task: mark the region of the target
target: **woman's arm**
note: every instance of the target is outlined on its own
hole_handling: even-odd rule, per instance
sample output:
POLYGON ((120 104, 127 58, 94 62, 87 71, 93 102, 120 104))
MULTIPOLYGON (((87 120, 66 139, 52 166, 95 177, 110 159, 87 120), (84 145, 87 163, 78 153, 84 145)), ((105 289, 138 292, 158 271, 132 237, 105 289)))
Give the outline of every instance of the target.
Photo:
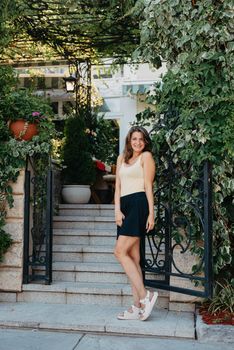
POLYGON ((149 209, 149 213, 146 225, 147 232, 148 232, 153 229, 154 225, 154 202, 153 189, 153 185, 155 174, 155 163, 151 153, 149 152, 144 152, 143 155, 142 159, 144 172, 144 180, 145 190, 148 202, 149 209))
POLYGON ((122 226, 122 221, 124 218, 124 216, 120 208, 120 202, 121 184, 119 175, 119 171, 123 158, 122 154, 121 156, 120 154, 117 160, 116 176, 115 189, 114 202, 115 200, 115 219, 116 223, 118 226, 122 226))

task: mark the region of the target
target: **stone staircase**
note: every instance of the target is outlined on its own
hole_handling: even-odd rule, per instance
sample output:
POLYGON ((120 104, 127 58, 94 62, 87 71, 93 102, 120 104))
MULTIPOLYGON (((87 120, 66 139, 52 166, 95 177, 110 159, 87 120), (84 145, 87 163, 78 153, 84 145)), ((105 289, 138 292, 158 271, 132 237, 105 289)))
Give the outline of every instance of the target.
MULTIPOLYGON (((53 282, 50 286, 34 283, 23 285, 23 292, 17 295, 17 301, 26 302, 30 302, 80 304, 95 304, 101 302, 110 305, 125 307, 132 304, 131 290, 128 280, 122 268, 113 255, 113 251, 116 238, 116 226, 114 220, 114 205, 69 205, 61 204, 59 208, 59 215, 54 217, 53 230, 53 282)), ((157 307, 164 309, 168 308, 168 292, 164 291, 159 291, 159 296, 157 307)))
POLYGON ((151 317, 151 322, 129 321, 120 321, 116 319, 116 315, 132 304, 131 288, 121 266, 115 259, 113 253, 116 237, 116 226, 114 220, 114 205, 68 205, 60 204, 58 215, 54 217, 53 228, 53 283, 49 285, 34 283, 27 284, 22 286, 22 292, 0 294, 0 323, 0 327, 7 327, 32 328, 65 331, 80 331, 127 335, 157 336, 194 338, 195 334, 194 327, 194 315, 190 312, 183 312, 169 311, 169 292, 159 290, 159 298, 155 309, 151 317))

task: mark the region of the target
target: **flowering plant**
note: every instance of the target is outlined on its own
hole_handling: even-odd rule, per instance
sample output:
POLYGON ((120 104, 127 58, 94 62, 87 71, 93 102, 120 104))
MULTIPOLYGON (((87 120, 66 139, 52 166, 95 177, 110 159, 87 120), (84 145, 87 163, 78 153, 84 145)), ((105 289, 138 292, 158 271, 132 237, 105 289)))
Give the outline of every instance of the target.
POLYGON ((46 100, 34 95, 26 90, 17 90, 10 93, 2 100, 0 100, 0 112, 3 116, 6 121, 11 120, 9 121, 14 121, 22 119, 30 123, 34 123, 35 122, 39 123, 47 119, 44 115, 51 115, 52 111, 46 100))
POLYGON ((97 169, 105 172, 106 171, 105 164, 102 162, 98 160, 95 161, 96 167, 97 169))
POLYGON ((33 113, 32 111, 31 116, 30 115, 27 119, 28 122, 33 123, 40 123, 41 121, 46 119, 46 117, 43 113, 36 111, 34 112, 33 113))
POLYGON ((16 90, 11 92, 2 99, 0 99, 0 115, 7 125, 11 126, 13 122, 20 120, 25 120, 25 126, 23 130, 19 134, 19 140, 25 134, 28 128, 30 123, 37 123, 38 136, 33 136, 38 139, 38 141, 42 142, 51 143, 51 139, 56 138, 56 133, 54 124, 50 117, 53 113, 48 101, 33 94, 29 91, 25 90, 16 90))
POLYGON ((96 169, 101 171, 104 172, 109 172, 111 171, 111 167, 103 162, 99 160, 95 159, 94 159, 96 167, 96 169))

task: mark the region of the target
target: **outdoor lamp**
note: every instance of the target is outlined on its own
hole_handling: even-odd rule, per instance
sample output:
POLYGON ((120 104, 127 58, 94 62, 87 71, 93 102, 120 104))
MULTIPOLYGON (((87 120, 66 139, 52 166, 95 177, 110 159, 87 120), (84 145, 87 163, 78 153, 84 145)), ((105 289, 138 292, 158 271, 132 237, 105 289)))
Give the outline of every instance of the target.
POLYGON ((71 93, 75 92, 76 88, 76 86, 77 78, 72 75, 68 76, 70 77, 64 77, 63 79, 65 82, 66 90, 69 94, 70 91, 71 93))

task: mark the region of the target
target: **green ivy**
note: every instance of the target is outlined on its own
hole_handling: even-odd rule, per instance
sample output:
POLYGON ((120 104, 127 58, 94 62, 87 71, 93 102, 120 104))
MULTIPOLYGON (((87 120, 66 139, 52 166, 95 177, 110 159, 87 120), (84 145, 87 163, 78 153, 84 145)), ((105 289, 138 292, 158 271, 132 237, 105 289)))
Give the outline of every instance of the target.
MULTIPOLYGON (((10 235, 0 228, 0 262, 2 262, 3 258, 4 255, 11 245, 13 241, 10 235)), ((1 226, 1 221, 0 224, 1 226)))
MULTIPOLYGON (((138 122, 147 124, 150 120, 155 126, 161 123, 165 114, 172 108, 177 111, 176 117, 172 117, 164 127, 158 128, 153 137, 156 154, 162 154, 164 150, 169 149, 177 154, 178 167, 183 167, 188 161, 192 162, 192 173, 197 174, 199 167, 206 158, 213 163, 213 231, 214 237, 213 246, 214 272, 217 278, 224 274, 229 280, 233 274, 234 262, 233 256, 234 236, 234 173, 233 165, 234 151, 234 133, 233 58, 233 35, 231 23, 234 15, 230 1, 226 0, 214 1, 209 0, 199 1, 186 1, 166 0, 145 2, 144 19, 141 24, 141 44, 135 53, 159 68, 162 59, 167 61, 168 71, 163 78, 161 83, 155 85, 155 90, 149 94, 148 100, 153 107, 138 115, 138 122)), ((185 195, 178 190, 176 194, 176 201, 186 202, 185 195)), ((199 255, 203 254, 201 249, 194 247, 193 251, 199 255)), ((196 200, 197 193, 194 191, 192 200, 196 200)), ((181 185, 186 179, 181 179, 181 185)))
MULTIPOLYGON (((7 124, 8 118, 12 111, 11 104, 9 103, 11 96, 16 94, 14 91, 13 86, 16 82, 13 71, 10 67, 0 67, 0 91, 1 95, 0 104, 0 209, 0 261, 2 261, 3 255, 12 243, 12 240, 9 233, 5 232, 5 227, 6 210, 7 204, 11 209, 13 206, 13 196, 10 182, 16 182, 21 169, 25 167, 27 157, 39 156, 40 160, 38 163, 42 172, 48 167, 48 157, 52 150, 51 140, 56 136, 55 128, 53 123, 49 118, 41 120, 39 127, 39 134, 30 141, 18 141, 11 137, 7 124)), ((19 103, 16 112, 16 114, 19 110, 23 117, 24 111, 28 111, 31 99, 33 108, 44 106, 49 110, 50 108, 47 102, 40 100, 36 97, 32 96, 25 91, 19 92, 25 97, 24 102, 27 100, 27 104, 19 103)))

